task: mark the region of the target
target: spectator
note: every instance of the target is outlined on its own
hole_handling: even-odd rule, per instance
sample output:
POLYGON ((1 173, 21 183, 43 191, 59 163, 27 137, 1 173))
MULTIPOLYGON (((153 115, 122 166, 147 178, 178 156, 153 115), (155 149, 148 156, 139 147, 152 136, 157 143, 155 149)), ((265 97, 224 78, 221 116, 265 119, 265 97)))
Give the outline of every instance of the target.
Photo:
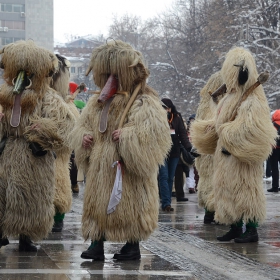
MULTIPOLYGON (((161 196, 162 210, 169 212, 174 210, 171 206, 172 189, 174 177, 177 165, 179 161, 180 155, 180 142, 186 149, 190 151, 191 147, 183 121, 180 113, 179 113, 171 100, 167 98, 162 99, 163 106, 167 112, 167 117, 170 129, 170 132, 172 140, 172 145, 171 150, 168 156, 165 161, 165 164, 160 167, 159 172, 159 182, 160 192, 161 196)), ((177 197, 177 201, 188 201, 188 199, 184 197, 177 197)))
MULTIPOLYGON (((192 194, 196 192, 196 190, 198 182, 198 177, 199 179, 198 173, 195 167, 195 165, 193 165, 189 167, 189 175, 186 180, 186 187, 189 191, 190 194, 192 194)), ((188 136, 191 142, 191 140, 189 134, 190 126, 191 124, 195 119, 196 114, 193 114, 189 117, 187 131, 188 132, 188 136)))
MULTIPOLYGON (((270 161, 272 174, 272 188, 271 188, 266 191, 271 192, 278 192, 279 190, 279 169, 278 164, 280 161, 280 141, 278 140, 274 149, 273 147, 272 153, 270 157, 270 161)), ((275 111, 272 116, 272 121, 277 131, 280 131, 280 109, 279 109, 275 111)))

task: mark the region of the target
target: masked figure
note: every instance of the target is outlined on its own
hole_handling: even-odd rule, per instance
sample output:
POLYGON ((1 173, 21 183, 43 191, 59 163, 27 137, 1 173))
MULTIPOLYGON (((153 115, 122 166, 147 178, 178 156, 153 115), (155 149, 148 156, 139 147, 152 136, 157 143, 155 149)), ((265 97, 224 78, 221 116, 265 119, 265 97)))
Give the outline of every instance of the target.
POLYGON ((229 232, 217 238, 220 241, 228 241, 232 239, 239 243, 252 242, 258 241, 257 225, 263 222, 266 216, 266 202, 262 184, 263 163, 270 154, 276 138, 276 131, 271 122, 269 106, 261 84, 265 81, 266 74, 258 75, 254 58, 250 52, 244 48, 236 47, 229 51, 223 64, 221 71, 222 83, 226 85, 226 93, 217 106, 216 115, 213 120, 198 120, 193 123, 193 132, 192 137, 194 145, 200 154, 214 153, 214 166, 213 182, 215 197, 215 221, 232 226, 229 232), (246 224, 246 231, 242 233, 242 225, 246 224), (202 142, 199 137, 203 138, 202 142))
MULTIPOLYGON (((70 159, 72 151, 70 147, 65 142, 65 146, 60 149, 56 154, 55 169, 55 197, 54 202, 56 213, 54 217, 54 225, 51 232, 61 232, 63 227, 63 222, 65 214, 70 211, 72 203, 72 192, 70 178, 69 173, 70 163, 70 159)), ((59 70, 53 75, 51 83, 51 87, 56 90, 57 94, 60 95, 65 102, 66 105, 73 114, 76 119, 70 118, 66 120, 64 126, 67 126, 69 131, 74 127, 76 121, 80 115, 80 114, 73 101, 69 93, 69 81, 70 75, 69 71, 70 63, 66 58, 56 54, 59 62, 59 70)))
MULTIPOLYGON (((198 201, 199 205, 205 209, 204 223, 207 224, 214 222, 214 213, 215 209, 214 204, 214 194, 212 182, 213 175, 214 171, 213 166, 213 154, 202 154, 195 159, 195 165, 199 174, 198 189, 198 201)), ((215 92, 215 90, 221 86, 222 80, 220 72, 216 72, 216 73, 212 75, 203 88, 200 93, 200 102, 196 114, 196 120, 211 120, 214 118, 218 102, 221 98, 223 93, 220 95, 214 97, 210 95, 215 92)))
POLYGON ((92 70, 95 84, 101 89, 101 93, 91 97, 83 111, 71 135, 78 167, 82 166, 86 176, 86 184, 84 196, 84 206, 82 220, 82 232, 85 240, 92 239, 92 245, 80 256, 85 259, 104 260, 104 240, 120 242, 127 242, 120 252, 115 254, 114 258, 119 260, 140 259, 139 241, 147 239, 157 226, 158 214, 158 192, 157 175, 159 165, 163 163, 171 144, 171 139, 165 111, 162 107, 158 95, 153 89, 145 84, 149 73, 145 65, 141 53, 135 50, 129 45, 121 41, 112 41, 93 50, 90 64, 87 74, 92 70))
POLYGON ((31 239, 38 240, 47 236, 53 226, 54 207, 55 173, 55 154, 63 147, 69 145, 67 137, 71 129, 65 125, 66 120, 70 119, 74 121, 74 117, 64 102, 49 85, 51 77, 58 69, 58 61, 55 55, 45 49, 39 47, 32 41, 18 41, 18 42, 7 45, 0 52, 2 56, 1 66, 4 70, 4 76, 5 83, 1 86, 0 95, 0 102, 2 109, 0 127, 1 146, 0 165, 0 222, 1 246, 8 244, 7 236, 19 234, 19 251, 37 251, 36 246, 32 244, 31 239))

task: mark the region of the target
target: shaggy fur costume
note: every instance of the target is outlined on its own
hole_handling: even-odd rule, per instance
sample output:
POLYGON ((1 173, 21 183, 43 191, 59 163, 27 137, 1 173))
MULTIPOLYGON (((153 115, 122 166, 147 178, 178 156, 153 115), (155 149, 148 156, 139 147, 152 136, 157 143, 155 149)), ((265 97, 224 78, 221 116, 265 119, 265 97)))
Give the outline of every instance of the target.
MULTIPOLYGON (((195 159, 195 165, 199 174, 198 189, 198 200, 199 206, 206 208, 208 211, 213 212, 215 211, 214 206, 214 195, 212 182, 212 178, 214 173, 213 162, 213 155, 202 154, 195 159)), ((196 120, 213 120, 215 116, 217 105, 209 94, 214 92, 218 88, 222 85, 222 79, 219 71, 211 76, 207 83, 203 88, 200 93, 200 102, 196 114, 196 120)), ((219 100, 223 96, 219 96, 218 99, 219 100)))
MULTIPOLYGON (((252 55, 248 50, 238 47, 229 51, 227 55, 221 71, 222 78, 227 87, 227 92, 225 96, 219 103, 217 107, 216 117, 210 129, 217 134, 218 140, 213 143, 208 143, 212 146, 217 145, 214 156, 214 170, 213 183, 215 190, 215 220, 224 224, 233 224, 242 220, 247 224, 249 220, 255 222, 262 222, 266 216, 266 202, 263 188, 262 179, 263 169, 262 165, 272 151, 277 135, 276 131, 272 124, 267 100, 261 85, 255 89, 251 95, 240 105, 235 120, 229 121, 241 97, 247 89, 257 81, 258 75, 255 62, 252 55), (238 78, 240 67, 235 67, 243 61, 243 69, 248 69, 248 81, 243 85, 239 85, 238 78), (231 155, 227 156, 221 152, 222 148, 226 149, 231 155)), ((209 123, 204 126, 204 132, 209 123)))
POLYGON ((171 145, 171 139, 165 111, 162 107, 157 93, 145 84, 148 74, 148 70, 144 65, 142 56, 130 46, 120 41, 109 43, 98 48, 93 51, 90 67, 93 71, 95 82, 102 90, 110 73, 117 74, 119 81, 119 90, 127 91, 128 95, 116 94, 110 106, 108 118, 108 126, 106 132, 100 133, 98 129, 99 125, 100 115, 104 105, 97 102, 98 95, 91 97, 75 127, 72 136, 78 166, 83 166, 86 173, 86 185, 84 197, 84 205, 82 221, 82 232, 85 239, 98 240, 104 237, 108 240, 117 241, 127 241, 131 242, 147 239, 157 226, 158 214, 158 193, 157 174, 159 165, 163 163, 171 145), (122 198, 115 211, 108 215, 107 208, 114 183, 117 170, 112 168, 112 162, 123 159, 122 198), (142 87, 127 115, 121 132, 119 144, 112 141, 112 132, 117 128, 126 105, 134 88, 140 82, 142 87), (93 135, 93 143, 90 149, 82 148, 82 140, 85 134, 93 135))
MULTIPOLYGON (((69 173, 70 163, 70 157, 72 150, 68 145, 66 145, 56 153, 57 157, 55 163, 55 196, 54 203, 56 210, 60 213, 65 213, 70 211, 72 203, 72 193, 70 177, 69 173)), ((70 63, 66 58, 56 55, 59 61, 59 70, 54 75, 51 83, 51 87, 56 90, 59 95, 63 98, 69 108, 72 112, 75 117, 75 121, 73 118, 66 120, 65 124, 68 128, 68 132, 72 130, 74 126, 76 121, 80 115, 78 110, 71 99, 69 97, 69 79, 70 75, 69 71, 70 63)))
POLYGON ((54 196, 54 165, 55 159, 52 151, 57 152, 68 143, 65 137, 69 132, 69 128, 64 126, 65 120, 74 118, 63 101, 49 85, 51 75, 57 70, 58 64, 57 58, 47 50, 37 47, 33 41, 21 41, 8 45, 1 51, 2 57, 1 65, 4 69, 5 84, 2 85, 0 93, 0 103, 3 108, 4 117, 0 123, 0 138, 7 137, 6 146, 0 158, 0 231, 6 236, 21 234, 27 235, 34 240, 45 238, 53 225, 54 208, 53 204, 54 196), (26 71, 29 75, 33 74, 31 80, 33 85, 28 89, 24 90, 21 99, 21 120, 19 126, 15 128, 10 125, 10 121, 14 100, 12 81, 18 74, 20 70, 26 71), (28 145, 32 141, 39 143, 47 151, 46 155, 39 157, 33 155, 28 145), (31 126, 37 124, 36 128, 31 126))

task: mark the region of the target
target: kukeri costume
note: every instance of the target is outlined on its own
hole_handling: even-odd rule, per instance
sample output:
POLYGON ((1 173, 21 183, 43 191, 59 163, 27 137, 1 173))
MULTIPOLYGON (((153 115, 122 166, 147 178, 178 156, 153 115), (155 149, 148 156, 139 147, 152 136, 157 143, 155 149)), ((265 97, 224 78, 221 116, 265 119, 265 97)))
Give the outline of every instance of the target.
POLYGON ((229 51, 221 69, 221 75, 227 89, 225 95, 218 104, 215 119, 207 121, 194 121, 192 139, 199 153, 214 153, 214 166, 213 183, 215 194, 215 220, 223 224, 231 225, 230 231, 217 239, 221 241, 228 241, 235 238, 235 242, 258 242, 258 236, 256 226, 266 218, 266 202, 262 183, 263 163, 270 154, 276 138, 276 131, 271 122, 268 104, 261 84, 265 75, 258 76, 255 62, 251 53, 243 48, 237 47, 229 51), (246 232, 242 235, 242 223, 246 223, 246 232), (198 139, 199 135, 200 130, 204 143, 198 139))
MULTIPOLYGON (((208 224, 214 221, 214 213, 215 209, 214 204, 214 194, 212 180, 213 175, 214 171, 213 164, 213 155, 209 154, 202 154, 195 159, 195 165, 199 174, 198 189, 198 200, 199 206, 204 207, 205 210, 204 223, 208 224)), ((211 120, 214 118, 218 102, 222 95, 216 96, 212 96, 216 89, 222 85, 222 80, 220 72, 216 72, 216 73, 212 75, 200 92, 200 102, 196 114, 196 120, 211 120)))
POLYGON ((149 73, 143 62, 142 54, 135 50, 129 45, 121 41, 107 43, 93 50, 91 61, 87 74, 92 70, 95 84, 102 89, 101 93, 90 98, 79 119, 72 133, 73 144, 75 148, 76 163, 83 168, 87 177, 84 198, 84 206, 82 220, 82 232, 85 240, 90 239, 95 242, 80 257, 103 261, 104 257, 103 240, 122 242, 127 241, 120 254, 114 254, 115 259, 140 259, 139 241, 147 239, 157 226, 158 212, 158 189, 157 178, 158 166, 163 163, 171 144, 171 140, 165 111, 162 107, 157 93, 145 84, 149 73), (93 139, 88 149, 83 146, 83 135, 90 135, 93 139), (122 173, 122 184, 117 184, 121 177, 116 180, 116 174, 122 173), (119 141, 113 136, 118 128, 120 132, 119 141), (114 162, 118 162, 114 168, 111 167, 114 162), (116 186, 113 191, 114 181, 116 186), (129 109, 129 103, 133 104, 129 109))
MULTIPOLYGON (((69 174, 70 162, 70 158, 72 150, 66 142, 65 142, 63 147, 58 151, 56 152, 55 171, 55 197, 54 202, 56 213, 54 217, 54 225, 52 231, 55 232, 60 232, 63 227, 63 222, 65 214, 70 211, 72 203, 72 194, 70 178, 69 174)), ((78 110, 71 99, 69 93, 69 79, 70 75, 69 71, 70 63, 66 58, 56 54, 59 62, 59 70, 53 75, 51 83, 51 87, 56 90, 57 94, 60 95, 65 102, 66 105, 73 114, 74 118, 70 118, 65 121, 64 125, 68 127, 67 131, 71 131, 74 126, 76 121, 80 115, 78 110)))
POLYGON ((54 54, 35 45, 34 41, 19 41, 5 46, 0 52, 2 56, 1 66, 4 70, 4 76, 5 83, 1 86, 0 95, 0 102, 4 114, 0 123, 1 150, 0 163, 0 229, 2 246, 8 244, 7 236, 19 234, 19 250, 28 251, 37 251, 36 247, 32 244, 31 239, 38 240, 47 236, 53 226, 54 206, 54 165, 55 159, 54 152, 58 152, 67 143, 66 136, 69 132, 69 128, 64 126, 65 120, 74 118, 61 98, 49 86, 51 77, 58 68, 58 61, 54 54))

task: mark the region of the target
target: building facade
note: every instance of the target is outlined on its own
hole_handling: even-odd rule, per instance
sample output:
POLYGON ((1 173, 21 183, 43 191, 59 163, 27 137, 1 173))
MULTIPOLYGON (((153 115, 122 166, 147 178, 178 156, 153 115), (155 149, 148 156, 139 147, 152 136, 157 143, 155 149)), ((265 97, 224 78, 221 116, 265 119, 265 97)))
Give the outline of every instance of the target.
POLYGON ((31 39, 40 46, 53 51, 54 32, 53 19, 53 0, 1 0, 0 5, 0 48, 7 44, 20 40, 26 40, 31 39))

